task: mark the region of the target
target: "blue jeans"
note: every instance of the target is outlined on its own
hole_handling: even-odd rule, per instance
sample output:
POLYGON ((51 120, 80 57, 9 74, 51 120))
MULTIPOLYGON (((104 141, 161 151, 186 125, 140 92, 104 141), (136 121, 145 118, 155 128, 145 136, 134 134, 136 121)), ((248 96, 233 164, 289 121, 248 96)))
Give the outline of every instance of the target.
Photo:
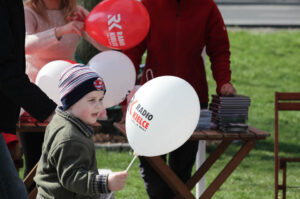
POLYGON ((12 160, 11 156, 6 144, 2 135, 2 133, 0 133, 0 198, 3 199, 27 199, 27 191, 25 186, 21 179, 20 179, 17 171, 12 160))

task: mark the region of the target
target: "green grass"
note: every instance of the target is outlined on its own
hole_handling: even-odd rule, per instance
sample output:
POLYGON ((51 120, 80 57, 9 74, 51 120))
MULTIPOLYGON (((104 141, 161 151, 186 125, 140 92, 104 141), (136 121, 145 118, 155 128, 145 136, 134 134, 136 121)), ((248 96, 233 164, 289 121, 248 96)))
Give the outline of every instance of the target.
MULTIPOLYGON (((266 140, 257 142, 254 150, 246 157, 242 163, 214 196, 213 198, 219 199, 224 198, 264 198, 274 198, 274 156, 273 152, 274 116, 274 92, 300 92, 300 31, 280 31, 264 33, 259 32, 239 31, 229 31, 229 35, 231 44, 231 58, 232 82, 236 88, 238 93, 246 95, 251 97, 251 104, 249 112, 249 124, 256 127, 272 133, 266 140)), ((300 112, 286 112, 279 115, 281 120, 280 125, 280 154, 284 156, 292 156, 299 155, 300 149, 299 140, 300 142, 300 112)), ((296 177, 300 175, 299 164, 290 164, 288 167, 288 176, 287 181, 288 185, 300 185, 300 180, 296 177)), ((296 189, 287 189, 287 198, 300 198, 300 191, 296 189)), ((215 93, 215 84, 210 73, 209 83, 210 93, 215 93)), ((208 176, 208 182, 212 178, 213 174, 217 172, 220 167, 217 164, 215 169, 211 170, 208 176)), ((223 157, 220 161, 220 164, 227 161, 232 154, 229 149, 228 156, 223 157)), ((238 148, 233 146, 232 149, 238 148)))
MULTIPOLYGON (((232 82, 236 88, 238 93, 251 97, 251 104, 249 112, 249 124, 266 131, 272 135, 265 140, 257 142, 255 147, 220 188, 213 197, 215 199, 226 199, 230 198, 239 199, 269 199, 274 198, 274 169, 273 138, 274 126, 274 91, 300 92, 300 30, 294 31, 285 30, 272 32, 266 32, 235 30, 229 30, 229 34, 231 46, 231 58, 232 82)), ((292 156, 299 155, 300 149, 300 112, 280 113, 280 154, 284 156, 292 156)), ((138 161, 136 161, 130 170, 127 184, 124 190, 116 193, 116 198, 141 199, 148 198, 145 191, 142 179, 139 174, 138 161)), ((111 152, 103 150, 97 150, 97 157, 100 168, 109 168, 115 171, 124 170, 131 160, 133 156, 128 152, 111 152)), ((208 184, 224 166, 241 145, 237 143, 230 147, 225 153, 216 163, 206 176, 208 184)), ((300 170, 299 164, 288 164, 287 185, 300 185, 300 170)), ((287 189, 287 198, 292 199, 300 199, 300 189, 287 189)), ((208 62, 207 71, 210 91, 210 95, 215 93, 215 84, 210 71, 208 62)), ((207 150, 209 152, 214 149, 215 145, 210 145, 207 150)))

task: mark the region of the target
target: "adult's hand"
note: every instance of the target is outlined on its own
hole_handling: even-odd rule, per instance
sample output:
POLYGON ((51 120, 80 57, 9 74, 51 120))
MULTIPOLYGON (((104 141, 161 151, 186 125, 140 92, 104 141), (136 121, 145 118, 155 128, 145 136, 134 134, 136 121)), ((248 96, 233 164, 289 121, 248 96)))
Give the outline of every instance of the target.
POLYGON ((56 34, 57 38, 61 38, 64 34, 77 34, 81 36, 83 36, 84 28, 84 23, 86 18, 88 14, 89 13, 82 9, 80 9, 79 12, 77 11, 74 12, 72 16, 68 16, 69 23, 66 24, 66 25, 56 28, 56 34))
POLYGON ((89 13, 88 11, 81 9, 79 11, 75 11, 73 14, 73 16, 68 16, 68 20, 71 21, 78 21, 85 22, 85 20, 87 16, 89 13))
POLYGON ((59 39, 64 35, 67 34, 79 34, 77 35, 81 36, 83 35, 84 27, 84 22, 80 21, 71 21, 65 25, 58 27, 55 30, 56 37, 59 39))
POLYGON ((222 86, 220 91, 221 95, 227 96, 234 95, 236 94, 236 90, 232 84, 228 83, 227 83, 222 86))

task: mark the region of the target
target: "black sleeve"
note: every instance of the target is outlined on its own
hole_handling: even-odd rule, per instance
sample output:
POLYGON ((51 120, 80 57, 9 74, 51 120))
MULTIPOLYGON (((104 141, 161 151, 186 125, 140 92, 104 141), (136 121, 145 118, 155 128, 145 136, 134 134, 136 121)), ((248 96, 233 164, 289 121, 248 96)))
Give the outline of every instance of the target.
POLYGON ((24 40, 25 36, 24 23, 24 14, 23 5, 21 0, 8 0, 10 1, 0 0, 0 92, 13 101, 16 105, 20 105, 34 117, 41 121, 43 121, 55 110, 56 104, 34 84, 30 82, 28 77, 25 73, 25 59, 24 40))

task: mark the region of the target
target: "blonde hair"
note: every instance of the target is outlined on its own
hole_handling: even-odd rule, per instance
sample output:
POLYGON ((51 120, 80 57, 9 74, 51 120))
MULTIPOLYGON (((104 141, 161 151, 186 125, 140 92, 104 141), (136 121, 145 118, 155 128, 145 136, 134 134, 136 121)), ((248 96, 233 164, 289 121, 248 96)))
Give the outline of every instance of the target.
MULTIPOLYGON (((49 19, 46 13, 46 5, 45 5, 43 0, 27 0, 24 4, 29 7, 31 8, 38 14, 47 22, 49 23, 49 19)), ((61 0, 60 3, 60 8, 63 10, 64 16, 65 21, 67 22, 67 18, 68 16, 72 16, 73 14, 77 9, 77 1, 75 0, 61 0)))

